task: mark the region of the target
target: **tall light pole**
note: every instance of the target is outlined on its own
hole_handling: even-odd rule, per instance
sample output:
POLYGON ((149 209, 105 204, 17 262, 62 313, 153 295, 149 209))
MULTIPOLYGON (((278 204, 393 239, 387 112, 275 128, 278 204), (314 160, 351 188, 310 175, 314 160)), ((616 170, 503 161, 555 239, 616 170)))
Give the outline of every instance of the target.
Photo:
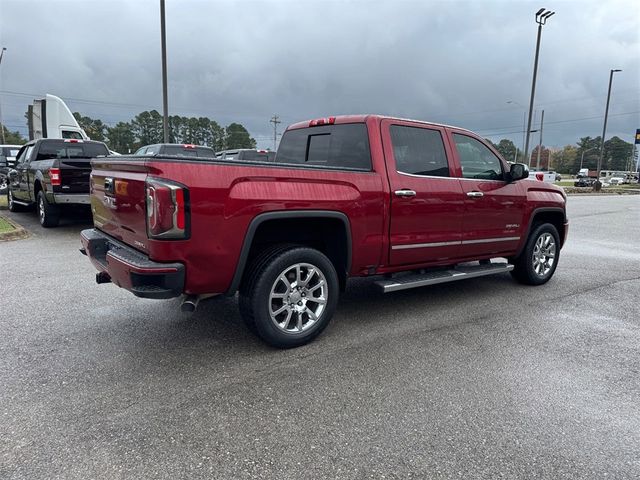
MULTIPOLYGON (((6 143, 5 137, 4 128, 2 121, 1 108, 0 110, 0 130, 3 144, 6 143)), ((2 47, 0 51, 0 64, 1 66, 3 55, 4 57, 4 52, 7 50, 6 47, 2 47)))
POLYGON ((165 16, 165 0, 160 0, 161 28, 161 39, 162 61, 162 72, 163 94, 163 123, 164 143, 169 143, 168 107, 167 80, 167 71, 166 48, 166 39, 165 16))
POLYGON ((623 70, 617 69, 610 70, 610 74, 605 112, 603 131, 601 140, 601 144, 599 157, 597 167, 597 178, 596 182, 594 186, 596 191, 599 191, 601 188, 600 175, 603 157, 604 149, 604 144, 607 124, 608 114, 612 84, 613 74, 617 72, 621 72, 623 70))
POLYGON ((530 100, 528 119, 526 133, 525 149, 524 154, 528 164, 530 165, 530 161, 528 158, 529 138, 530 134, 533 110, 538 63, 542 27, 551 16, 555 14, 555 12, 548 11, 544 8, 541 8, 535 15, 536 22, 538 26, 536 48, 534 63, 533 77, 530 100))

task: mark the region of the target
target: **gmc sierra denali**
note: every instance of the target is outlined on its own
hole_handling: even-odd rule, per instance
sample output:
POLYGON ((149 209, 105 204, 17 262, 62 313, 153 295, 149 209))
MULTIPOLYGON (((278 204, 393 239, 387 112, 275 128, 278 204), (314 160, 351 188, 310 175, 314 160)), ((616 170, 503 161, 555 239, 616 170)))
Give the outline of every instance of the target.
POLYGON ((232 295, 239 291, 239 308, 248 327, 268 343, 282 348, 299 346, 315 338, 328 324, 336 308, 339 293, 351 276, 371 276, 382 293, 505 272, 524 284, 540 285, 553 276, 568 229, 563 190, 548 183, 528 179, 528 169, 522 164, 509 165, 492 147, 471 131, 445 125, 372 115, 323 118, 294 124, 285 131, 275 161, 199 160, 153 157, 111 157, 92 160, 91 201, 95 228, 81 232, 82 250, 98 270, 97 283, 112 282, 143 298, 167 298, 184 295, 183 308, 194 308, 200 299, 219 294, 232 295))

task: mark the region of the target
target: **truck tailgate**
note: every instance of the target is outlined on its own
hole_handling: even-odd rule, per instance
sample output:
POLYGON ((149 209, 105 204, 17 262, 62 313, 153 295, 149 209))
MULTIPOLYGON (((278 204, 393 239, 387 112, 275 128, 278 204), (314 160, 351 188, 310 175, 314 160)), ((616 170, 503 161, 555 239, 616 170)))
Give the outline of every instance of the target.
POLYGON ((91 174, 91 205, 95 227, 115 238, 143 252, 148 253, 146 225, 145 192, 145 182, 148 172, 144 158, 138 161, 128 158, 126 162, 105 158, 92 161, 93 170, 91 174))
POLYGON ((59 160, 61 183, 60 191, 63 193, 88 193, 90 188, 91 159, 86 158, 80 159, 67 158, 59 160))

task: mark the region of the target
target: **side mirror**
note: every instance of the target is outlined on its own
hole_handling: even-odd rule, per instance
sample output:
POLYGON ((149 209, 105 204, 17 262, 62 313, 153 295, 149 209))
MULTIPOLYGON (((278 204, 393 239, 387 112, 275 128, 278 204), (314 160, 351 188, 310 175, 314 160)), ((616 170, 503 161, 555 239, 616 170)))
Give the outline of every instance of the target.
POLYGON ((515 181, 527 178, 529 177, 529 170, 527 165, 519 163, 511 164, 509 175, 511 181, 515 181))
POLYGON ((12 181, 14 181, 16 178, 18 174, 17 170, 13 169, 10 169, 7 174, 8 178, 12 181))

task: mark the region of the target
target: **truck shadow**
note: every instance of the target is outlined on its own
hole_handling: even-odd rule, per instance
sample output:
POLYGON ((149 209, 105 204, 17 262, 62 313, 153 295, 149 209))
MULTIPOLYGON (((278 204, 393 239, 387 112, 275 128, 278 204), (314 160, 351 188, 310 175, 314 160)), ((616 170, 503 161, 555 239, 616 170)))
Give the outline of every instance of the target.
MULTIPOLYGON (((310 344, 290 351, 313 351, 329 347, 334 348, 350 344, 355 344, 403 331, 436 329, 449 325, 453 326, 467 320, 470 312, 477 312, 479 317, 485 306, 495 306, 496 292, 502 292, 506 288, 515 286, 509 274, 480 279, 460 281, 453 284, 442 284, 386 294, 379 293, 371 279, 353 279, 340 299, 334 318, 323 334, 310 344)), ((218 297, 201 302, 196 312, 192 314, 177 313, 162 335, 164 341, 179 348, 200 345, 208 349, 231 351, 242 354, 271 352, 275 354, 283 351, 266 346, 246 328, 239 314, 237 297, 218 297)), ((179 300, 169 302, 164 308, 179 310, 179 300)))

